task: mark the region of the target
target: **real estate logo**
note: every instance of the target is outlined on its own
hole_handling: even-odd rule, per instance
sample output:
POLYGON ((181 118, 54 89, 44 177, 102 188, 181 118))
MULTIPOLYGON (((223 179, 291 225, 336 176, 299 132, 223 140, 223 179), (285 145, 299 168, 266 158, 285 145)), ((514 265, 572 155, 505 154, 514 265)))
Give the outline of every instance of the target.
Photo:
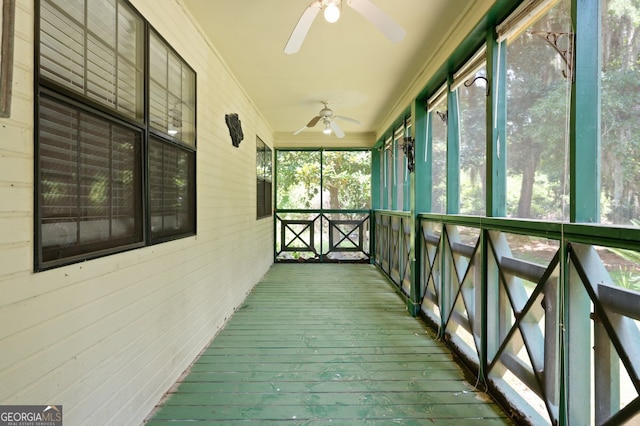
POLYGON ((63 417, 62 410, 62 405, 8 405, 4 406, 0 406, 0 426, 62 426, 62 421, 63 417))

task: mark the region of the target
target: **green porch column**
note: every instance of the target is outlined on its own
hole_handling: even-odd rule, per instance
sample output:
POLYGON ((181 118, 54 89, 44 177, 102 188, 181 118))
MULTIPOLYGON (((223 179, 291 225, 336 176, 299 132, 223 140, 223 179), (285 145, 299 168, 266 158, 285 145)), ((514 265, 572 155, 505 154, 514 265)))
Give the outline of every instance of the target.
POLYGON ((376 251, 375 250, 376 245, 375 236, 376 224, 374 210, 382 208, 381 203, 381 151, 376 145, 371 151, 371 211, 369 223, 370 231, 369 247, 370 259, 370 264, 375 264, 376 261, 375 256, 376 251))
POLYGON ((600 223, 600 207, 599 203, 600 189, 600 99, 601 87, 600 78, 601 64, 599 50, 601 29, 600 0, 572 0, 572 19, 576 26, 574 80, 571 93, 570 138, 570 168, 571 172, 570 187, 570 221, 574 223, 600 223))
POLYGON ((390 184, 392 189, 391 194, 392 198, 390 204, 390 209, 396 211, 403 206, 398 207, 398 188, 401 183, 398 178, 398 155, 399 147, 394 135, 392 133, 391 154, 391 167, 389 168, 392 175, 391 174, 390 184))
MULTIPOLYGON (((489 94, 486 103, 486 217, 506 217, 506 42, 499 43, 494 29, 490 28, 486 35, 486 60, 487 84, 489 88, 489 94)), ((481 301, 482 310, 481 321, 480 375, 482 380, 486 380, 485 373, 488 362, 488 356, 496 353, 500 344, 497 334, 488 330, 497 330, 499 326, 497 316, 494 312, 500 304, 498 274, 490 274, 488 260, 490 250, 488 242, 488 231, 484 230, 481 235, 482 265, 482 278, 481 301)))
POLYGON ((425 105, 417 100, 413 100, 411 107, 411 117, 412 121, 411 136, 414 141, 414 170, 409 176, 410 181, 409 206, 412 220, 411 227, 412 231, 411 240, 411 280, 410 299, 408 303, 409 312, 414 316, 419 314, 421 303, 421 280, 422 264, 421 242, 422 234, 418 214, 423 211, 429 211, 431 201, 430 186, 427 192, 427 186, 431 179, 430 165, 425 159, 427 144, 427 113, 425 105))
POLYGON ((390 152, 385 149, 385 143, 383 138, 382 146, 382 150, 380 154, 380 160, 382 164, 381 180, 380 181, 382 193, 381 205, 381 209, 390 209, 389 196, 389 191, 390 177, 389 162, 388 157, 390 152))
MULTIPOLYGON (((600 219, 599 195, 600 191, 600 98, 601 88, 600 81, 601 63, 600 59, 601 17, 602 0, 571 0, 572 19, 574 26, 574 48, 573 81, 571 93, 570 134, 570 221, 577 223, 598 223, 600 219)), ((584 373, 591 371, 590 364, 591 345, 590 340, 590 300, 579 276, 569 270, 566 242, 562 241, 562 272, 564 296, 562 300, 562 313, 564 320, 561 395, 560 420, 562 425, 582 425, 591 423, 589 406, 591 399, 590 375, 584 373)))
POLYGON ((372 209, 382 209, 381 200, 381 187, 382 189, 381 180, 381 151, 377 147, 373 147, 371 151, 371 205, 372 209))

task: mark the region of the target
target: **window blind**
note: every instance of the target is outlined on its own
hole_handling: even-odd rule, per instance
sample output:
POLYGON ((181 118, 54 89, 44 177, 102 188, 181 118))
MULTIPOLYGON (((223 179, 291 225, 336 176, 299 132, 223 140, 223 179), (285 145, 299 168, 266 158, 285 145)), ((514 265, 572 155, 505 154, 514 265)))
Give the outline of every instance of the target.
POLYGON ((454 91, 468 80, 473 78, 476 73, 484 67, 486 66, 486 45, 483 45, 453 76, 453 82, 450 88, 450 91, 454 91))
POLYGON ((445 84, 438 89, 429 99, 427 103, 428 112, 432 112, 447 96, 447 85, 445 84))
POLYGON ((89 2, 79 1, 64 1, 42 0, 40 11, 40 75, 54 83, 81 94, 92 100, 138 120, 142 119, 143 59, 144 55, 142 39, 142 20, 120 1, 106 0, 89 2))
POLYGON ((40 102, 39 128, 40 132, 38 164, 40 178, 41 240, 43 261, 50 261, 78 254, 88 250, 98 250, 122 245, 124 241, 131 243, 142 241, 142 211, 139 193, 140 181, 139 165, 141 152, 141 138, 138 132, 115 124, 44 96, 40 102))
POLYGON ((188 67, 162 40, 158 35, 152 32, 150 39, 150 118, 151 126, 156 130, 172 137, 190 146, 195 146, 195 72, 188 67))
POLYGON ((195 201, 192 197, 194 180, 192 176, 194 169, 195 157, 194 153, 152 137, 149 142, 149 164, 151 235, 153 242, 175 235, 195 232, 194 215, 190 214, 195 201))
POLYGON ((499 42, 514 38, 534 21, 547 12, 558 0, 525 0, 501 23, 496 26, 496 30, 499 42))

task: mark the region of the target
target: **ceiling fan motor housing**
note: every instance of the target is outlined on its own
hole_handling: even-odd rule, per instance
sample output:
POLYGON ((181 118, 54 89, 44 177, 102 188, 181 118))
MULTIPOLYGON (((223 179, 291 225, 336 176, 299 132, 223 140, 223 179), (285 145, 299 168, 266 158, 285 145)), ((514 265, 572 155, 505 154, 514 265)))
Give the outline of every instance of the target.
POLYGON ((333 111, 327 107, 326 106, 320 111, 319 115, 325 118, 328 118, 332 117, 333 113, 333 111))

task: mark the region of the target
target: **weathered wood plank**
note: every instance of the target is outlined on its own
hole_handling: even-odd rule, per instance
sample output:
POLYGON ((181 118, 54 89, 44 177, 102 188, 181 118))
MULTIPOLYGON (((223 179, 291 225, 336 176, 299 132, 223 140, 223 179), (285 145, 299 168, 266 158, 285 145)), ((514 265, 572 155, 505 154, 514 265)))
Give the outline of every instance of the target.
POLYGON ((251 348, 226 347, 222 348, 210 347, 203 352, 203 355, 248 355, 264 353, 266 355, 280 354, 303 355, 348 355, 359 354, 363 355, 374 354, 381 355, 404 354, 413 354, 418 355, 440 353, 449 353, 442 345, 437 346, 419 347, 369 347, 351 347, 297 348, 263 348, 259 347, 251 348))
MULTIPOLYGON (((330 363, 335 364, 369 362, 367 363, 386 362, 406 362, 419 360, 434 361, 452 361, 452 356, 446 353, 406 354, 393 354, 387 355, 371 354, 367 355, 354 353, 355 354, 314 354, 310 353, 296 357, 296 353, 288 353, 292 360, 303 359, 308 363, 330 363)), ((214 355, 202 355, 197 362, 192 366, 191 371, 204 371, 208 369, 206 364, 211 363, 228 362, 231 358, 236 364, 249 363, 254 364, 258 362, 267 363, 278 362, 282 362, 282 355, 273 354, 275 355, 261 353, 247 354, 240 354, 214 355)))
POLYGON ((322 405, 342 404, 355 405, 367 405, 384 404, 397 405, 408 404, 412 405, 419 404, 430 404, 455 401, 466 404, 485 404, 490 401, 479 392, 475 391, 467 391, 463 392, 390 392, 332 393, 328 392, 322 393, 234 393, 219 394, 199 393, 177 393, 168 398, 164 405, 208 405, 212 406, 223 405, 253 405, 267 403, 274 405, 317 404, 322 405))
POLYGON ((288 360, 284 362, 278 362, 238 363, 231 360, 216 363, 196 364, 199 368, 191 370, 190 377, 197 373, 220 372, 284 372, 288 371, 307 372, 319 374, 329 371, 342 371, 346 373, 362 373, 383 371, 388 372, 396 372, 403 371, 415 374, 428 374, 429 372, 450 370, 459 372, 460 368, 450 361, 413 361, 377 362, 337 363, 328 363, 308 362, 305 358, 295 360, 288 360))
POLYGON ((401 418, 408 418, 429 420, 433 418, 445 419, 488 418, 500 417, 495 407, 487 404, 445 404, 394 405, 383 404, 365 405, 352 405, 338 404, 326 405, 308 404, 285 406, 266 404, 262 404, 247 406, 226 406, 222 407, 198 406, 174 406, 166 407, 157 414, 157 419, 196 420, 204 421, 211 420, 240 420, 248 418, 263 420, 269 420, 288 419, 301 421, 321 418, 350 419, 367 418, 391 420, 401 418))
POLYGON ((227 392, 245 393, 260 392, 264 393, 279 392, 289 393, 308 392, 393 392, 459 392, 472 387, 462 379, 455 380, 437 380, 424 379, 420 380, 365 380, 340 382, 336 381, 329 381, 289 382, 285 381, 245 382, 240 381, 234 382, 203 383, 199 382, 182 382, 178 388, 177 392, 190 393, 204 393, 227 392))

